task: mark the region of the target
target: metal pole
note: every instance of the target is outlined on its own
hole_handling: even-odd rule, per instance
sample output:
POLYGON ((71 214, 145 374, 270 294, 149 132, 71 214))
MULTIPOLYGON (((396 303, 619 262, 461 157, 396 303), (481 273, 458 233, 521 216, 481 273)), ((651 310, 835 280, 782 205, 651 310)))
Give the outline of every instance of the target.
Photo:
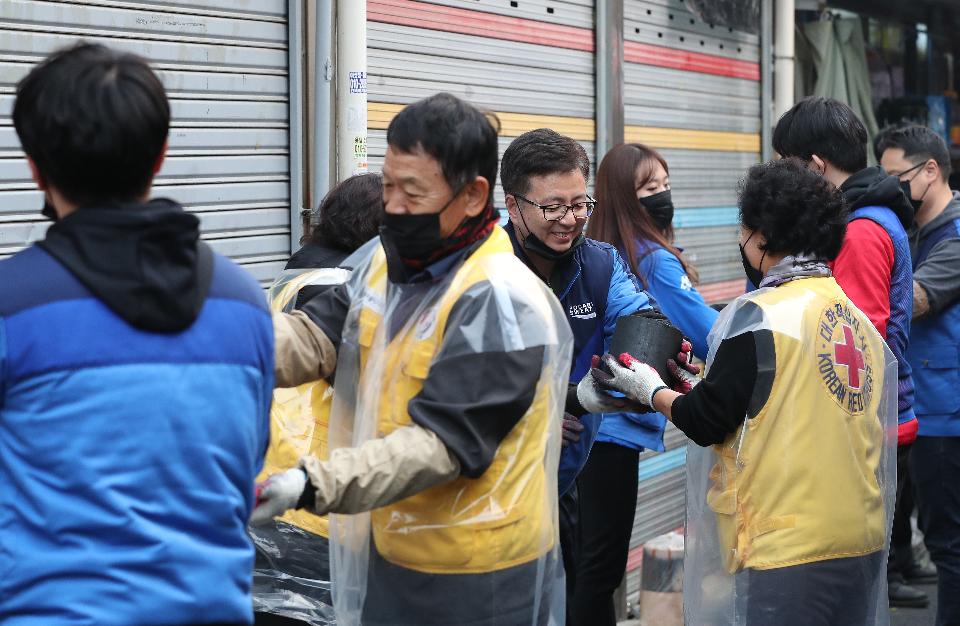
POLYGON ((773 31, 773 0, 761 0, 760 10, 761 30, 760 36, 761 50, 760 67, 761 85, 761 159, 765 162, 772 158, 772 127, 773 91, 772 87, 773 75, 772 69, 773 45, 772 37, 773 31))
POLYGON ((608 150, 624 141, 623 58, 623 0, 597 0, 595 12, 595 62, 596 84, 595 118, 596 122, 596 160, 598 164, 608 150))
POLYGON ((313 202, 312 209, 316 210, 321 200, 330 188, 331 165, 334 160, 331 137, 332 97, 333 64, 332 55, 333 29, 333 0, 317 0, 316 9, 316 29, 314 59, 314 104, 313 108, 314 140, 312 155, 312 175, 311 186, 313 202))
POLYGON ((337 155, 338 179, 342 180, 355 174, 366 172, 368 168, 367 153, 367 101, 366 2, 361 0, 339 0, 337 7, 337 54, 336 75, 337 97, 337 155))
POLYGON ((794 78, 795 44, 794 30, 795 26, 795 0, 776 0, 775 26, 774 101, 774 115, 777 120, 794 105, 794 78))
POLYGON ((288 0, 288 74, 289 118, 289 159, 290 181, 290 249, 291 253, 299 249, 302 232, 301 212, 303 207, 303 92, 303 8, 300 0, 288 0))

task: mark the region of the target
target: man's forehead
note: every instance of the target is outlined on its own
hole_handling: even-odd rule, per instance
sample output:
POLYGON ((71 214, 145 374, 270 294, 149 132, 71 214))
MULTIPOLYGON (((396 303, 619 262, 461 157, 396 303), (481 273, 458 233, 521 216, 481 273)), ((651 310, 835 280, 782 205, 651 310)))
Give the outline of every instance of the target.
POLYGON ((555 172, 539 175, 531 175, 528 179, 528 193, 539 196, 539 201, 575 199, 586 195, 586 182, 580 169, 576 169, 566 172, 555 172))

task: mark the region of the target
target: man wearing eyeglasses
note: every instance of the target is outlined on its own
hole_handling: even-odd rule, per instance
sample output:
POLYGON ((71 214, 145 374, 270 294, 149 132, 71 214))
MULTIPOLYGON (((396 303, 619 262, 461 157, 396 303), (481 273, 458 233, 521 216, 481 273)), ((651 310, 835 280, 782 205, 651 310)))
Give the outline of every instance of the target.
MULTIPOLYGON (((585 149, 577 141, 548 129, 537 129, 517 137, 503 154, 501 173, 510 223, 507 227, 516 255, 550 287, 561 303, 574 335, 574 349, 564 427, 564 447, 561 455, 559 480, 561 544, 567 580, 567 600, 572 596, 578 541, 578 500, 575 479, 586 461, 593 442, 601 428, 601 416, 605 427, 641 447, 662 450, 664 419, 660 414, 626 414, 609 398, 577 398, 576 385, 591 368, 591 356, 606 353, 618 317, 644 310, 662 318, 651 306, 651 301, 614 247, 585 237, 582 231, 596 203, 586 192, 590 165, 585 149), (581 405, 581 400, 590 405, 591 412, 581 405)), ((635 492, 632 503, 624 501, 613 505, 635 507, 635 492)))

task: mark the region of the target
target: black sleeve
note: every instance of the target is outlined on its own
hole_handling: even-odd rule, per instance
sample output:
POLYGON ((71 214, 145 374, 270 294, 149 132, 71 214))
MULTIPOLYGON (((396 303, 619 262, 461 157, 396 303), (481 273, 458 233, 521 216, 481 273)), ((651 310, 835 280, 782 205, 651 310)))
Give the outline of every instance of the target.
MULTIPOLYGON (((422 390, 408 403, 408 412, 414 422, 435 432, 461 463, 461 474, 472 479, 481 476, 491 464, 500 444, 532 405, 543 367, 544 343, 525 334, 527 348, 509 349, 501 345, 498 306, 496 299, 488 297, 471 297, 469 291, 454 307, 449 317, 443 347, 432 364, 422 390), (465 337, 462 331, 474 332, 481 324, 490 335, 483 338, 481 351, 473 350, 478 340, 475 336, 465 337)), ((515 319, 535 320, 539 318, 520 303, 514 301, 515 319)))
POLYGON ((588 412, 580 403, 577 394, 578 385, 575 383, 569 383, 568 386, 565 403, 565 412, 579 418, 588 413, 588 412))
POLYGON ((745 332, 721 342, 710 370, 705 379, 689 393, 676 399, 672 406, 672 422, 698 445, 705 446, 721 443, 741 425, 746 416, 753 417, 765 403, 770 391, 774 367, 773 338, 769 330, 745 332))
POLYGON ((310 318, 323 332, 333 344, 335 349, 339 351, 342 335, 343 326, 349 309, 349 300, 347 284, 341 284, 321 291, 305 302, 301 303, 298 298, 297 308, 305 312, 310 318))

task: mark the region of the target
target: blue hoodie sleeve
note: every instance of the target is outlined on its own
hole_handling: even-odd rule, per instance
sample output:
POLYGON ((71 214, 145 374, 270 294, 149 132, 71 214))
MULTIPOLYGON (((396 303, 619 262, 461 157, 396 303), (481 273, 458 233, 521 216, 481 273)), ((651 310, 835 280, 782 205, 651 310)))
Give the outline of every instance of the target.
POLYGON ((630 270, 618 252, 612 249, 613 259, 613 269, 608 290, 608 294, 604 318, 604 352, 608 351, 611 339, 615 329, 617 320, 620 317, 632 314, 638 311, 651 308, 653 304, 652 300, 642 288, 638 280, 630 270))
POLYGON ((694 354, 704 360, 707 355, 707 337, 717 318, 719 313, 708 305, 693 286, 680 261, 666 249, 657 248, 639 260, 638 268, 646 280, 648 289, 656 300, 660 309, 692 342, 694 354))

